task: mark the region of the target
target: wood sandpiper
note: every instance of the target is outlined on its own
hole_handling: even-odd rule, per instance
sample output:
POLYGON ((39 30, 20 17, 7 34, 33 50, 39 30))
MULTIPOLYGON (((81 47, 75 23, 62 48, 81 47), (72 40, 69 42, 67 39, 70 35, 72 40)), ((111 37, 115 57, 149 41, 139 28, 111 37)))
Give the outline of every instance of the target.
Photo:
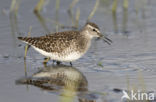
POLYGON ((18 37, 19 40, 21 40, 29 45, 30 45, 37 51, 48 58, 52 59, 58 62, 56 63, 58 64, 63 61, 66 62, 70 62, 71 66, 72 64, 71 62, 78 59, 86 53, 86 52, 89 48, 90 47, 92 38, 102 38, 106 43, 111 44, 112 42, 112 41, 102 34, 101 35, 99 27, 94 23, 92 22, 87 22, 83 28, 79 31, 70 31, 58 32, 51 34, 43 36, 37 37, 18 37))

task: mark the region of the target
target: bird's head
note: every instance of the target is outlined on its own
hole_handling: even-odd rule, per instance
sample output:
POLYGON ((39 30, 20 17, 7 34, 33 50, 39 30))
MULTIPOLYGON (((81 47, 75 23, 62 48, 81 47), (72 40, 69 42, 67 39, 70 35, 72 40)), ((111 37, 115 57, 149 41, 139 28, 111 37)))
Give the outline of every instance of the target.
POLYGON ((95 23, 91 22, 87 22, 84 27, 83 30, 84 32, 85 30, 85 34, 91 38, 95 38, 94 37, 102 39, 107 43, 110 45, 112 42, 112 41, 100 32, 100 29, 95 23))

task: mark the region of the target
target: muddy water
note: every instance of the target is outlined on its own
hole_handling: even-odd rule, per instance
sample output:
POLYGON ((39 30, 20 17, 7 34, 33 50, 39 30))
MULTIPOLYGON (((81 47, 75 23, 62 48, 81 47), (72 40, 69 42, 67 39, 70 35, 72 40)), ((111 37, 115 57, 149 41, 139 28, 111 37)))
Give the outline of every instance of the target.
MULTIPOLYGON (((107 34, 109 38, 113 40, 113 44, 109 46, 101 41, 93 40, 92 45, 89 51, 81 58, 73 63, 74 68, 78 69, 85 77, 87 81, 88 85, 88 94, 94 97, 85 96, 83 97, 95 100, 98 102, 121 102, 122 92, 117 93, 112 89, 130 90, 128 89, 143 90, 147 92, 156 91, 156 44, 155 46, 156 40, 156 28, 156 12, 155 14, 156 6, 155 8, 156 0, 142 0, 142 3, 137 0, 129 2, 128 12, 122 8, 122 0, 118 4, 117 13, 112 15, 111 9, 112 1, 107 2, 106 0, 101 1, 99 7, 95 14, 91 20, 97 23, 100 27, 102 32, 107 34)), ((59 92, 51 92, 43 90, 38 87, 31 85, 16 85, 15 81, 26 75, 29 76, 37 72, 40 67, 43 68, 42 62, 44 57, 36 52, 31 48, 28 52, 26 63, 25 65, 23 58, 24 52, 24 46, 21 42, 16 39, 17 36, 26 36, 30 26, 32 26, 31 36, 38 36, 47 34, 48 31, 55 32, 56 25, 52 22, 55 22, 56 18, 55 0, 51 0, 46 6, 41 14, 43 20, 42 24, 39 19, 33 12, 33 9, 37 2, 37 0, 32 1, 30 0, 22 0, 20 5, 18 14, 16 17, 14 14, 10 15, 9 12, 11 1, 9 0, 1 0, 0 3, 0 72, 0 100, 3 102, 17 102, 21 101, 25 102, 32 101, 37 101, 41 102, 46 100, 48 102, 56 102, 61 100, 59 92), (24 70, 26 64, 26 72, 24 70)), ((84 25, 95 3, 94 0, 80 0, 73 9, 74 15, 78 7, 80 10, 80 19, 79 24, 81 28, 84 25)), ((61 0, 60 7, 57 20, 62 24, 68 26, 72 26, 72 21, 67 12, 67 10, 71 1, 69 0, 61 0)), ((58 31, 66 30, 70 30, 68 29, 61 29, 58 31)), ((68 65, 68 63, 64 63, 62 64, 68 65)), ((53 62, 49 62, 48 65, 49 65, 53 62)), ((77 101, 77 98, 73 100, 77 101)))

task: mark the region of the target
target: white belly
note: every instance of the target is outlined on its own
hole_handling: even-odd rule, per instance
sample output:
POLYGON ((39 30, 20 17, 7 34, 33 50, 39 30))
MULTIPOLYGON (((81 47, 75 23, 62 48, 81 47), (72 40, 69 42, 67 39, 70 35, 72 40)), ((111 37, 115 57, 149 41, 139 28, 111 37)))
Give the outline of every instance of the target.
POLYGON ((76 60, 80 58, 83 54, 83 53, 76 52, 76 51, 68 54, 62 55, 57 54, 59 53, 50 53, 35 47, 36 46, 32 46, 34 49, 43 55, 47 57, 49 57, 53 60, 62 61, 68 62, 76 60))

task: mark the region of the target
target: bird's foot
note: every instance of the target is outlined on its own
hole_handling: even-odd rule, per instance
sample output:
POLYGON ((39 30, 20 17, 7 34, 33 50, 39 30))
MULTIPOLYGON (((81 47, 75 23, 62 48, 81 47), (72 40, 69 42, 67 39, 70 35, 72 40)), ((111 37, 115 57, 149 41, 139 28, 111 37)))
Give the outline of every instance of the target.
POLYGON ((48 57, 44 59, 43 64, 46 65, 47 65, 47 62, 51 59, 48 57))
POLYGON ((57 62, 56 60, 55 60, 54 59, 52 64, 54 65, 56 61, 57 62))
POLYGON ((72 62, 70 62, 71 68, 72 66, 72 62))
POLYGON ((56 61, 56 64, 59 65, 62 63, 60 61, 56 61))

